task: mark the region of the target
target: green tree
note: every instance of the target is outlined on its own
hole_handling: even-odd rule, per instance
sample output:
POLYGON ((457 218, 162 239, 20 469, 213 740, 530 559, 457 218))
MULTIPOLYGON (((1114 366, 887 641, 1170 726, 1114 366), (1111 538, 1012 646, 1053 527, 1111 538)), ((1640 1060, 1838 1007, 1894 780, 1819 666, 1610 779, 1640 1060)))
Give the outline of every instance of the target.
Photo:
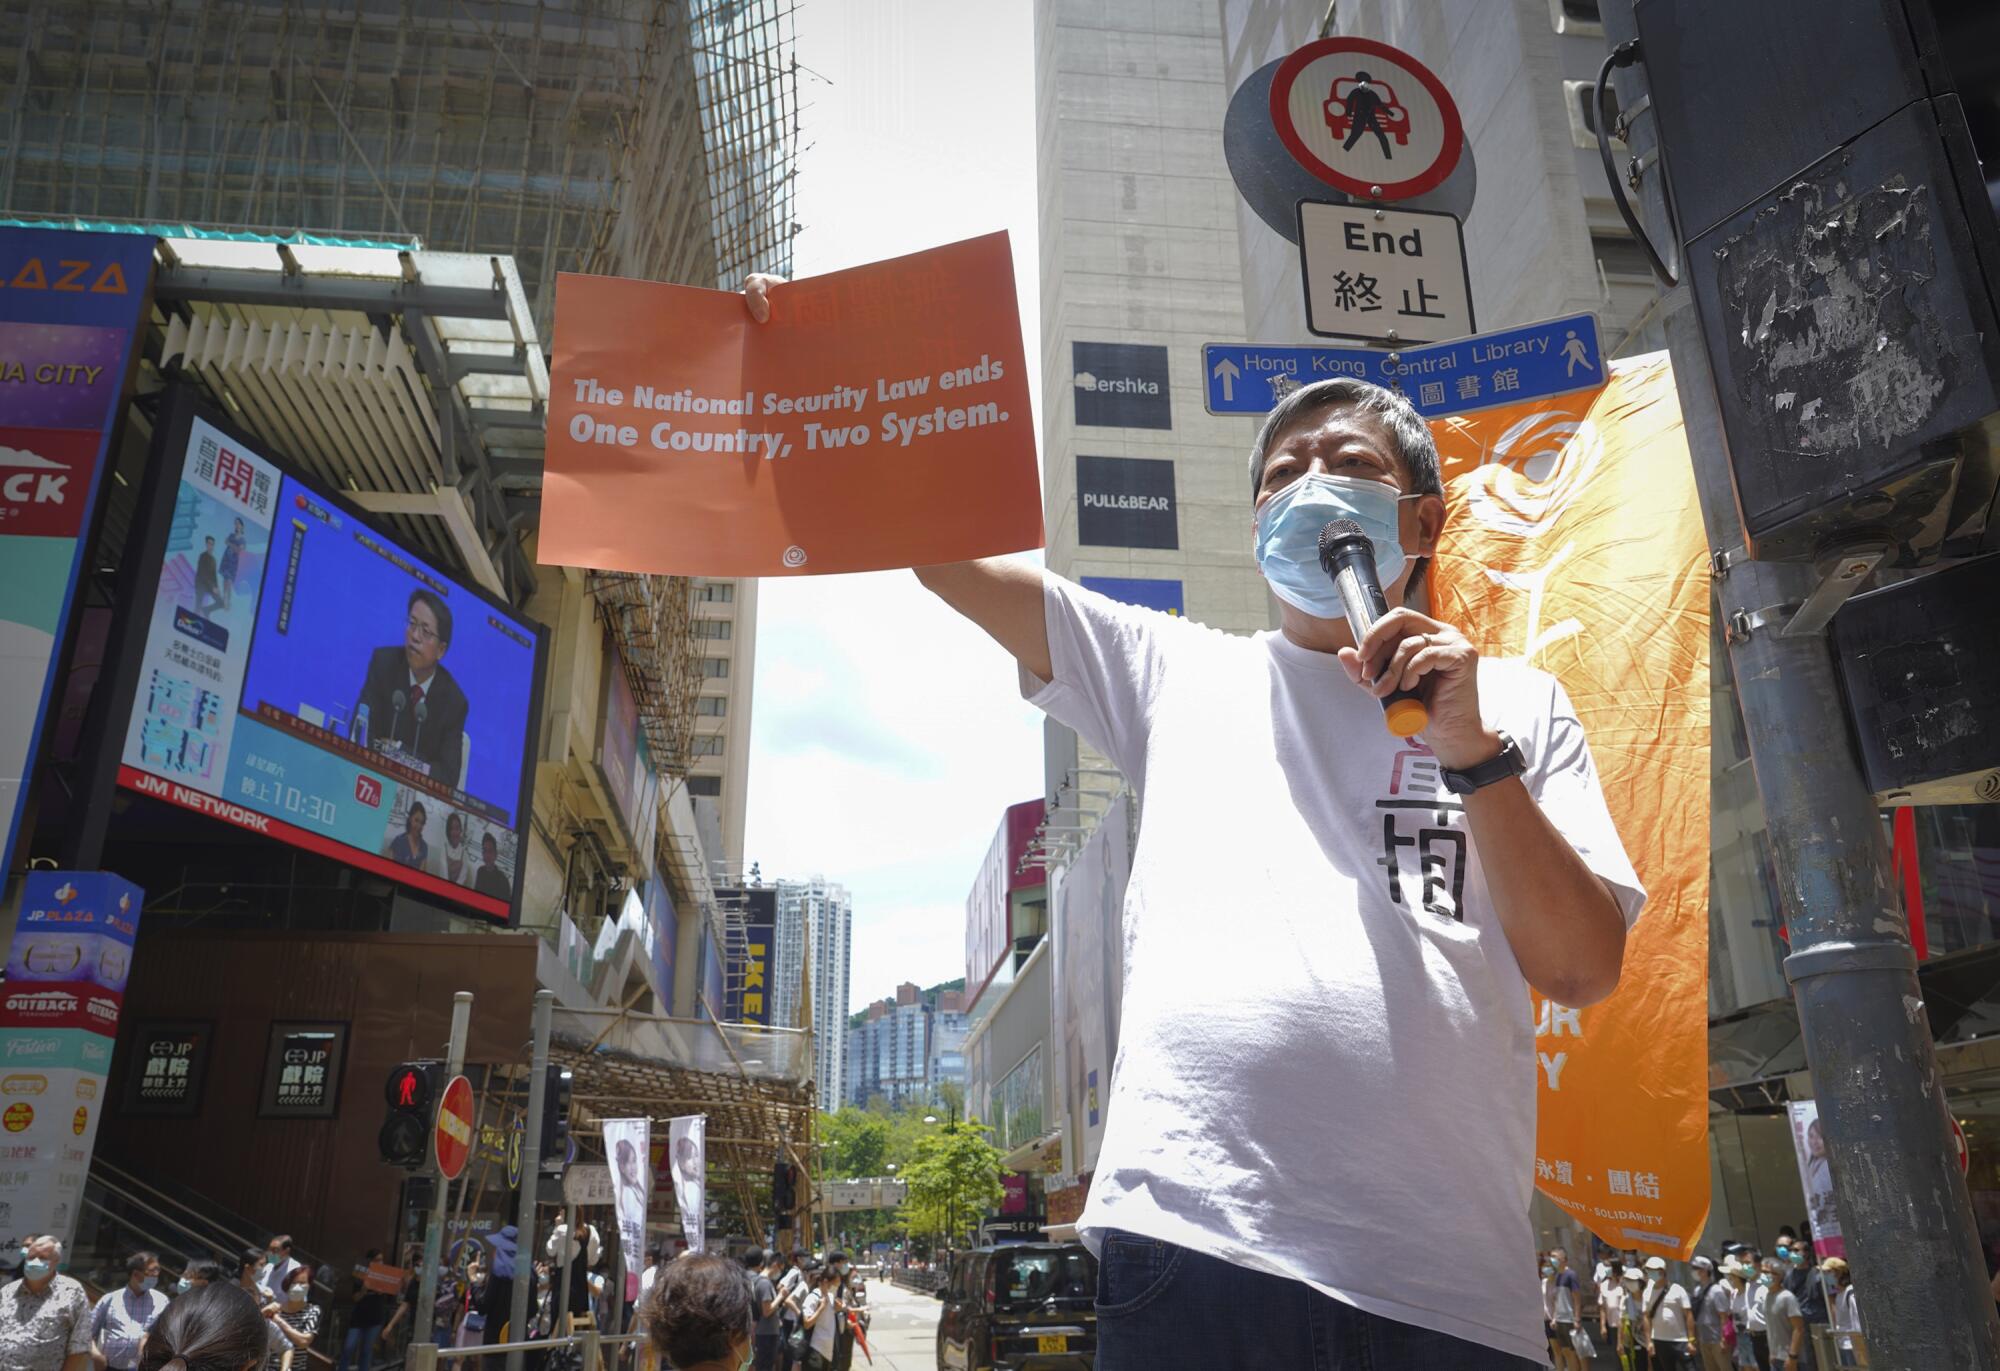
POLYGON ((970 1119, 958 1124, 947 1124, 919 1139, 911 1162, 898 1173, 908 1182, 908 1194, 901 1215, 913 1234, 935 1235, 951 1243, 987 1212, 997 1207, 1003 1199, 1001 1152, 987 1140, 979 1121, 970 1119))
POLYGON ((848 1106, 833 1114, 822 1114, 819 1120, 820 1136, 825 1145, 822 1153, 825 1177, 829 1179, 867 1178, 884 1175, 889 1155, 892 1129, 889 1121, 868 1112, 848 1106))

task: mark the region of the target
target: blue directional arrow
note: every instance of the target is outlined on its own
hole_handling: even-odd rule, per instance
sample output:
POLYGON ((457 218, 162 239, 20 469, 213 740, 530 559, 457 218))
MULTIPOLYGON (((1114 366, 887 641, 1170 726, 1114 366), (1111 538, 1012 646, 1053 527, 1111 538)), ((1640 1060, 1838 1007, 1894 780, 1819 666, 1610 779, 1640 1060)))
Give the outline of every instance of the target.
POLYGON ((1314 382, 1347 375, 1402 391, 1425 418, 1459 413, 1600 386, 1605 378, 1595 316, 1585 313, 1446 342, 1394 350, 1353 347, 1240 344, 1209 344, 1202 349, 1207 410, 1215 414, 1264 414, 1294 389, 1314 382))

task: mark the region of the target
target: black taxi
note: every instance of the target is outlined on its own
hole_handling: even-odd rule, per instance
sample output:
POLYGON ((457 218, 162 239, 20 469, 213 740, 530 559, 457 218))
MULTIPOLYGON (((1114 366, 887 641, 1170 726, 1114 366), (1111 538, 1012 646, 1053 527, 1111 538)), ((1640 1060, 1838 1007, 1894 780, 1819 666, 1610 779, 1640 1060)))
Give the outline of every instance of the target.
POLYGON ((1095 1259, 1079 1242, 1009 1244, 978 1248, 953 1255, 947 1283, 935 1293, 943 1303, 937 1337, 936 1363, 939 1371, 1089 1371, 1094 1365, 1096 1342, 1095 1296, 1097 1271, 1095 1259))

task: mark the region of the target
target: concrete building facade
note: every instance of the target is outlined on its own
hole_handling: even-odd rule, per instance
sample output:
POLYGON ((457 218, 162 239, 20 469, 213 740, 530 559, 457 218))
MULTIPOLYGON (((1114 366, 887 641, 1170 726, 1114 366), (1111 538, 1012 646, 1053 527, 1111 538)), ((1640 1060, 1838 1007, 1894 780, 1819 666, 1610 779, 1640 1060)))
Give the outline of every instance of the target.
POLYGON ((807 881, 778 881, 777 949, 772 982, 774 1024, 808 1026, 813 1030, 814 1075, 822 1108, 837 1108, 845 1098, 848 1055, 847 1005, 849 993, 852 910, 851 898, 845 887, 817 876, 807 881))

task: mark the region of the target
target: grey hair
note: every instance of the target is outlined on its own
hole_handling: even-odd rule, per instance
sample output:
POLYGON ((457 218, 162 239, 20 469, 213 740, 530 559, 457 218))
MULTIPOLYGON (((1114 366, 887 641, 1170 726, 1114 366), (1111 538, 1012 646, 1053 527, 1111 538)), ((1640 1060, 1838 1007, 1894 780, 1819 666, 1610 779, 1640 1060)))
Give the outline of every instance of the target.
POLYGON ((1280 434, 1301 419, 1324 408, 1345 407, 1379 419, 1411 481, 1411 494, 1444 495, 1438 455, 1429 427, 1405 396, 1370 382, 1352 377, 1336 377, 1308 384, 1287 395, 1268 415, 1257 435, 1249 456, 1249 472, 1253 501, 1259 491, 1270 448, 1280 434))

